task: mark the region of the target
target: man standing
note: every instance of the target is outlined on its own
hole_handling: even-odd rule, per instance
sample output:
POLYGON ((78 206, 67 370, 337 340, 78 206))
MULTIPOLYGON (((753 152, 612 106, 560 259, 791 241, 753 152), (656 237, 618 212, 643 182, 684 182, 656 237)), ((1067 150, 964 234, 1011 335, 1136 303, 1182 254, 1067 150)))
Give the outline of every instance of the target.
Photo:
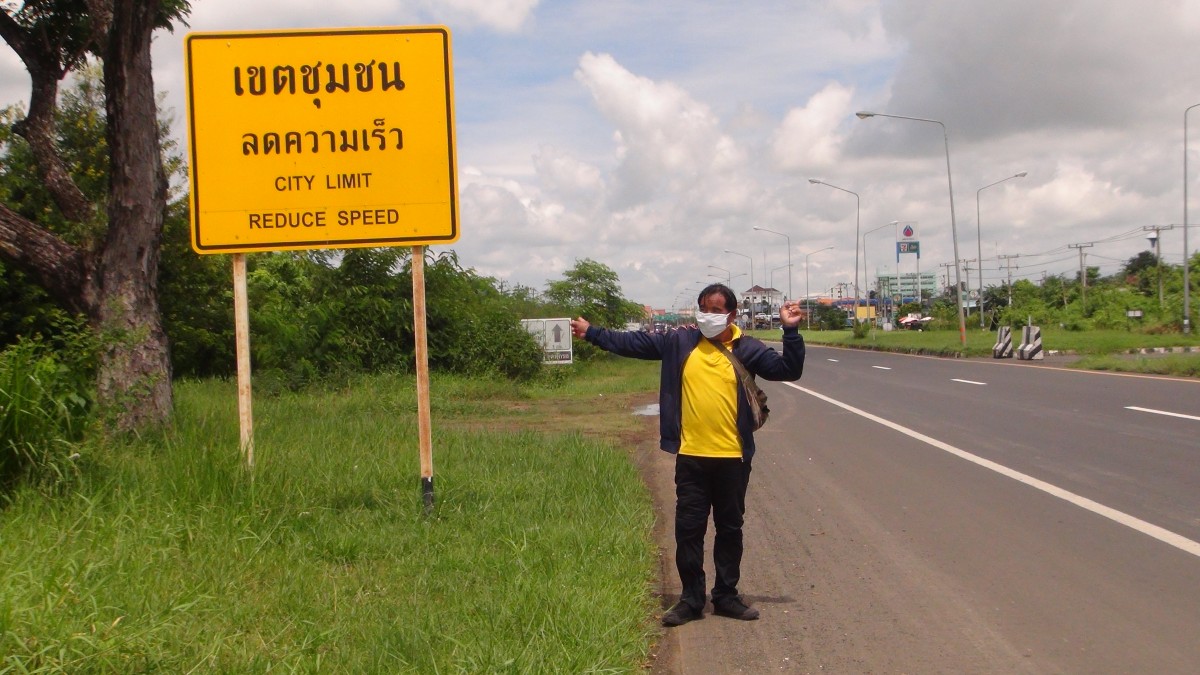
POLYGON ((755 449, 753 416, 744 387, 740 384, 729 354, 736 358, 751 375, 774 381, 794 381, 802 375, 805 347, 798 329, 800 310, 798 302, 787 302, 780 309, 783 355, 745 334, 734 324, 738 306, 734 291, 720 283, 703 288, 698 297, 697 327, 680 329, 662 334, 616 331, 595 327, 581 317, 571 322, 572 333, 607 351, 623 356, 661 361, 660 388, 660 449, 676 455, 676 560, 682 588, 681 599, 661 617, 664 626, 677 626, 702 617, 706 599, 703 559, 704 539, 710 511, 715 527, 714 562, 716 577, 711 596, 715 614, 745 620, 758 619, 759 611, 747 605, 737 591, 743 547, 742 530, 746 493, 755 449))

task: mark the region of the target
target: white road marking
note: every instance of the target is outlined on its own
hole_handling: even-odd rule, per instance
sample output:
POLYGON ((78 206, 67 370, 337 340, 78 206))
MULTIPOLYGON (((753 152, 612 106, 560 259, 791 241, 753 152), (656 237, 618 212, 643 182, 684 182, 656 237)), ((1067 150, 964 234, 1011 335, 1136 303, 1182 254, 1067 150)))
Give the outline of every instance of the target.
POLYGON ((962 383, 977 385, 986 386, 986 382, 981 382, 962 379, 952 378, 951 381, 962 383))
POLYGON ((830 358, 831 359, 826 359, 830 362, 834 362, 835 363, 839 362, 839 360, 830 358))
POLYGON ((1126 409, 1143 412, 1193 420, 1200 421, 1200 416, 1196 416, 1172 412, 1132 406, 1126 406, 1126 409))
POLYGON ((879 366, 875 365, 877 366, 872 366, 872 368, 883 370, 889 370, 893 369, 889 367, 879 366))
POLYGON ((930 445, 934 447, 1015 480, 1147 535, 1190 554, 1200 557, 1200 543, 1133 516, 1104 505, 1041 480, 965 451, 921 433, 790 382, 783 382, 788 386, 930 445))

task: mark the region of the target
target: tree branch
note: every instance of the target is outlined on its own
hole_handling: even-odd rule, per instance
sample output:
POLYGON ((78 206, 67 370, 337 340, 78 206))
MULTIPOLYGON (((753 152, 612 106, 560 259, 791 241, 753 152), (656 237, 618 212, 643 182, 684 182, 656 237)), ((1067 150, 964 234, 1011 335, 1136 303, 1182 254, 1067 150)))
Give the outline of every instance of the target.
POLYGON ((63 215, 69 220, 85 223, 92 219, 94 210, 71 176, 57 149, 54 116, 56 110, 58 83, 67 72, 60 60, 60 52, 55 47, 39 42, 6 12, 0 12, 0 36, 21 58, 31 78, 31 89, 29 109, 25 119, 13 124, 13 131, 28 142, 39 170, 39 174, 63 215))
POLYGON ((88 305, 95 302, 92 292, 85 292, 85 285, 91 276, 92 265, 87 254, 0 203, 0 256, 31 276, 42 286, 63 306, 73 311, 88 314, 91 309, 88 305))

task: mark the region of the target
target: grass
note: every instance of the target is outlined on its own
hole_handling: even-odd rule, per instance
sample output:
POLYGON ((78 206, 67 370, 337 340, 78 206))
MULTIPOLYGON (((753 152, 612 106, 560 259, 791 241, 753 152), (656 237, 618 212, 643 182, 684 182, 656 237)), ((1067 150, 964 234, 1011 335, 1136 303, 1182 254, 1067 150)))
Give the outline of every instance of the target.
POLYGON ((337 390, 288 394, 255 400, 256 469, 251 480, 237 454, 236 387, 227 381, 179 383, 175 427, 162 436, 82 447, 82 475, 68 497, 51 498, 34 489, 10 493, 0 512, 0 673, 53 672, 129 673, 146 672, 631 672, 643 667, 655 635, 657 568, 650 499, 621 443, 645 435, 647 421, 629 413, 657 387, 656 363, 605 359, 531 386, 440 377, 431 382, 436 509, 431 518, 423 515, 418 476, 415 386, 410 377, 367 376, 337 390))
POLYGON ((1188 354, 1189 355, 1170 354, 1160 357, 1137 357, 1132 359, 1109 356, 1086 356, 1072 366, 1084 369, 1148 374, 1167 375, 1178 377, 1200 377, 1200 355, 1188 354))

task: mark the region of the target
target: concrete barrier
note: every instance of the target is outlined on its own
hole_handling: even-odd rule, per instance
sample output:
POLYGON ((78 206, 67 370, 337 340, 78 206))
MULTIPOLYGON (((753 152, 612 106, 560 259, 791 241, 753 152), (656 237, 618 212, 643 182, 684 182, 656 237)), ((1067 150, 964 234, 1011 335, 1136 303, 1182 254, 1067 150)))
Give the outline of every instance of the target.
POLYGON ((1040 326, 1025 326, 1022 332, 1022 342, 1019 346, 1017 352, 1018 358, 1024 360, 1044 360, 1044 353, 1042 347, 1042 339, 1040 326))
POLYGON ((998 331, 997 341, 993 348, 993 358, 1011 358, 1013 354, 1011 331, 1011 327, 1007 326, 1001 326, 998 331))

